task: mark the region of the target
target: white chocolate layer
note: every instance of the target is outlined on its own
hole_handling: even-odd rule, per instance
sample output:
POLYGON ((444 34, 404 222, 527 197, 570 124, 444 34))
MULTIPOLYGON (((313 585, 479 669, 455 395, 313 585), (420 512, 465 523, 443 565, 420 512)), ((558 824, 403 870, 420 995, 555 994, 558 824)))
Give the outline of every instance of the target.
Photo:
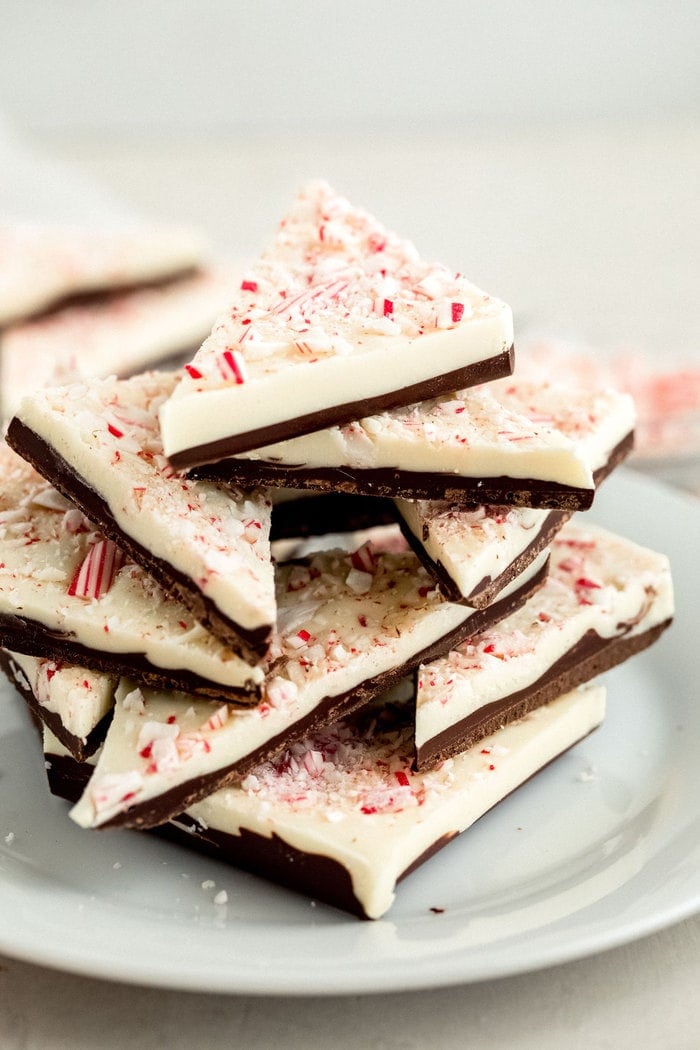
POLYGON ((91 733, 113 706, 117 680, 112 676, 83 667, 64 665, 51 660, 10 652, 10 656, 20 669, 39 706, 51 714, 57 715, 65 730, 84 744, 91 733))
POLYGON ((90 649, 104 652, 142 654, 155 669, 191 671, 216 684, 239 688, 262 681, 262 669, 250 665, 222 645, 194 621, 184 605, 166 595, 142 569, 128 562, 118 569, 108 590, 96 599, 68 594, 78 569, 99 538, 85 518, 5 445, 0 446, 0 468, 4 482, 0 494, 0 613, 22 617, 68 636, 90 649))
MULTIPOLYGON (((132 685, 121 685, 113 720, 94 777, 72 815, 82 826, 97 826, 136 805, 141 806, 176 787, 227 769, 281 734, 290 734, 299 721, 310 716, 326 698, 341 697, 373 677, 405 665, 410 659, 470 618, 470 608, 441 601, 431 579, 412 553, 376 555, 372 574, 358 570, 354 556, 339 551, 311 556, 307 563, 282 566, 278 574, 279 634, 276 659, 266 679, 261 703, 255 708, 234 711, 224 706, 217 710, 188 696, 140 689, 135 696, 132 685), (147 747, 160 739, 158 755, 147 747)), ((539 564, 529 568, 526 579, 538 572, 539 564)), ((513 591, 525 581, 519 577, 511 586, 513 591)))
POLYGON ((8 417, 14 413, 25 395, 50 384, 66 383, 82 377, 132 374, 189 351, 203 340, 240 279, 240 268, 231 267, 206 270, 156 286, 116 293, 66 306, 40 318, 12 326, 0 333, 0 388, 3 414, 8 417))
POLYGON ((508 306, 486 295, 460 275, 421 260, 413 245, 388 231, 373 218, 334 193, 325 183, 312 183, 299 196, 283 221, 273 246, 245 276, 238 295, 193 360, 190 372, 160 412, 166 456, 329 408, 387 394, 496 356, 509 349, 513 341, 512 316, 508 306))
POLYGON ((69 227, 34 225, 30 223, 7 224, 0 224, 0 325, 37 313, 68 296, 154 281, 181 273, 202 263, 204 246, 200 237, 191 230, 119 229, 92 230, 69 227))
POLYGON ((600 528, 567 523, 552 543, 549 577, 542 588, 519 609, 493 628, 475 635, 446 656, 420 668, 416 698, 416 742, 417 748, 487 705, 533 685, 592 630, 602 639, 636 636, 672 618, 674 608, 669 559, 600 528))
POLYGON ((204 826, 236 836, 244 829, 270 839, 274 834, 296 850, 332 858, 350 873, 354 893, 368 918, 380 918, 393 904, 396 884, 403 872, 431 847, 463 831, 545 765, 591 732, 604 718, 605 690, 597 686, 565 695, 487 738, 492 754, 484 757, 481 744, 442 764, 439 770, 423 774, 412 771, 411 730, 382 734, 380 726, 371 737, 357 738, 348 726, 334 727, 290 749, 282 764, 259 766, 239 787, 223 789, 187 811, 204 826))
POLYGON ((39 391, 24 400, 17 417, 56 451, 83 482, 106 502, 118 527, 148 551, 188 577, 193 586, 214 603, 227 619, 247 630, 274 625, 276 614, 273 568, 269 543, 271 504, 261 491, 244 494, 215 484, 193 481, 173 472, 164 458, 157 420, 158 409, 177 383, 177 374, 147 373, 126 380, 104 379, 39 391))
POLYGON ((469 598, 485 582, 494 581, 508 569, 516 559, 523 556, 542 531, 552 511, 546 510, 489 505, 483 505, 473 510, 461 509, 443 501, 415 501, 396 499, 395 504, 402 519, 431 561, 441 566, 464 598, 469 598))
POLYGON ((634 429, 634 407, 631 397, 612 390, 582 391, 546 382, 536 385, 510 378, 365 418, 342 427, 334 427, 242 454, 239 458, 299 466, 362 469, 395 469, 479 478, 504 477, 548 481, 583 489, 594 488, 593 473, 606 464, 613 449, 634 429))

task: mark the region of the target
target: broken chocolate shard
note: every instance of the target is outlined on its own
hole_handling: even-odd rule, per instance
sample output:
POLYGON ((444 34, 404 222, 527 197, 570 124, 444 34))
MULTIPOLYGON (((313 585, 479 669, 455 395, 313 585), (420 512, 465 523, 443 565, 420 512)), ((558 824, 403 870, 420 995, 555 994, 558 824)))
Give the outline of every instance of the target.
POLYGON ((569 522, 552 541, 550 575, 540 591, 494 629, 476 633, 443 658, 421 667, 417 681, 415 731, 418 768, 426 769, 466 748, 507 720, 520 717, 564 691, 581 684, 646 648, 670 625, 674 610, 672 581, 667 558, 598 527, 569 522))
POLYGON ((5 482, 0 496, 0 644, 18 653, 81 665, 119 676, 127 673, 165 688, 178 688, 238 703, 255 703, 264 676, 261 667, 251 665, 197 624, 183 605, 165 593, 140 567, 124 560, 118 547, 98 534, 77 509, 4 444, 0 446, 0 464, 5 482))
POLYGON ((210 483, 193 482, 173 474, 162 455, 156 409, 176 383, 175 375, 147 373, 129 380, 91 380, 35 393, 26 399, 8 427, 7 442, 125 552, 189 610, 190 614, 221 642, 254 663, 266 654, 275 618, 274 575, 269 546, 270 504, 262 492, 236 493, 210 483))
POLYGON ((159 412, 165 455, 178 470, 253 449, 265 442, 286 440, 324 426, 352 421, 359 415, 417 401, 512 373, 513 337, 511 309, 445 267, 421 260, 414 246, 335 193, 325 182, 314 182, 300 193, 284 218, 272 247, 250 267, 237 293, 190 364, 178 386, 159 412))

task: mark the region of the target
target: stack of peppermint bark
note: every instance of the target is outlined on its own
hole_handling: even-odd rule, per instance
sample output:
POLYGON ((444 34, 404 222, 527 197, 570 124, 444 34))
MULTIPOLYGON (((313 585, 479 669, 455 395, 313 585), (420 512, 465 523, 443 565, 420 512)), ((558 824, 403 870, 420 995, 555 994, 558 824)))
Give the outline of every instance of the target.
POLYGON ((244 275, 225 314, 184 371, 76 383, 27 396, 8 429, 0 514, 0 635, 5 669, 43 727, 51 789, 75 802, 71 817, 85 828, 151 828, 361 916, 377 918, 391 906, 397 881, 603 720, 605 692, 590 679, 652 643, 672 620, 673 598, 667 558, 571 517, 591 505, 596 487, 632 447, 633 411, 626 396, 517 380, 510 309, 446 268, 422 261, 414 248, 320 183, 298 196, 269 251, 244 275), (318 550, 304 555, 287 541, 311 535, 318 550), (346 533, 342 549, 329 536, 346 533))

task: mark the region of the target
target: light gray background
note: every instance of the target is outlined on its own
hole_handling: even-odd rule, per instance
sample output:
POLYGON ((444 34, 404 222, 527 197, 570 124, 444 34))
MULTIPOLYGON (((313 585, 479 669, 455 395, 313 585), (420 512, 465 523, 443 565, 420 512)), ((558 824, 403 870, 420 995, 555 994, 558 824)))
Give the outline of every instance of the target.
POLYGON ((446 129, 456 124, 481 126, 494 119, 513 124, 527 122, 694 112, 700 99, 697 56, 698 5, 686 0, 589 0, 585 3, 563 3, 559 0, 464 2, 452 0, 349 0, 342 4, 326 0, 139 0, 62 0, 4 0, 0 6, 2 49, 0 92, 8 112, 27 128, 41 132, 92 131, 105 129, 197 133, 292 130, 295 134, 350 128, 446 129))

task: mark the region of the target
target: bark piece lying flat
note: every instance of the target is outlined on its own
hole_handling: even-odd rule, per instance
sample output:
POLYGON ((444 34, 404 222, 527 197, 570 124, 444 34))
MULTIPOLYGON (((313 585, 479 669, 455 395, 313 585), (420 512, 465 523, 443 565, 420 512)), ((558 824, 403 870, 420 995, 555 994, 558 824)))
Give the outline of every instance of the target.
POLYGON ((175 373, 145 373, 127 380, 97 379, 39 391, 26 398, 8 429, 7 439, 11 446, 82 510, 85 515, 189 609, 191 615, 228 646, 254 661, 265 653, 276 620, 274 574, 269 545, 271 505, 261 491, 243 494, 215 484, 191 481, 174 473, 163 456, 157 418, 158 409, 178 381, 175 373))
POLYGON ((123 825, 141 827, 156 826, 224 784, 241 778, 253 765, 276 754, 312 728, 331 723, 357 709, 407 675, 432 654, 445 653, 475 625, 493 622, 523 601, 542 580, 544 568, 531 567, 528 578, 488 610, 479 612, 441 600, 431 579, 412 553, 379 555, 370 567, 366 550, 362 562, 372 573, 356 568, 352 553, 337 552, 314 555, 305 563, 283 566, 279 574, 286 601, 280 596, 280 634, 277 659, 266 680, 261 703, 253 709, 234 711, 223 705, 218 711, 192 698, 141 690, 126 682, 120 685, 114 716, 93 779, 72 816, 83 826, 123 825))
POLYGON ((509 308, 442 266, 421 260, 413 245, 385 229, 380 223, 319 182, 311 184, 300 194, 283 221, 274 244, 242 279, 240 292, 194 358, 176 391, 160 412, 165 452, 174 467, 186 468, 356 418, 361 414, 386 409, 506 375, 512 371, 512 316, 509 308))
POLYGON ((67 666, 53 661, 0 650, 0 667, 26 701, 32 712, 50 730, 76 760, 81 762, 93 755, 103 741, 114 705, 114 696, 118 680, 112 676, 83 667, 67 666))
POLYGON ((259 484, 428 500, 443 499, 461 504, 500 504, 568 510, 584 509, 592 504, 596 484, 631 451, 635 409, 630 397, 612 390, 583 391, 549 382, 536 384, 512 378, 361 419, 357 422, 274 444, 193 471, 194 476, 245 485, 259 484))
POLYGON ((16 411, 25 395, 50 384, 66 383, 78 377, 118 375, 123 377, 188 356, 207 334, 240 278, 240 269, 222 267, 203 270, 154 285, 96 296, 64 306, 40 317, 9 327, 0 333, 0 393, 3 416, 7 418, 16 411))
POLYGON ((197 624, 183 604, 166 594, 140 566, 124 561, 120 549, 97 533, 87 519, 6 445, 0 445, 0 469, 4 483, 0 492, 0 644, 12 651, 88 667, 117 675, 127 674, 145 683, 166 688, 176 688, 241 703, 254 703, 264 675, 260 667, 250 665, 197 624))
POLYGON ((40 313, 61 301, 74 296, 148 283, 171 277, 199 266, 203 258, 203 244, 201 238, 189 229, 92 229, 23 223, 0 223, 0 326, 40 313))
POLYGON ((472 636, 447 656, 420 668, 416 698, 416 749, 418 766, 425 769, 464 749, 495 728, 621 662, 652 643, 671 622, 674 609, 669 559, 600 528, 568 523, 552 542, 550 575, 541 590, 494 629, 472 636))
MULTIPOLYGON (((388 708, 369 721, 343 722, 297 743, 278 763, 260 766, 239 786, 220 790, 191 808, 160 831, 184 844, 246 869, 284 886, 366 918, 379 919, 394 902, 397 883, 562 753, 578 743, 604 720, 605 690, 599 686, 573 691, 531 713, 528 717, 493 733, 487 740, 489 755, 479 745, 444 763, 439 771, 423 774, 412 770, 412 729, 388 708)), ((45 746, 50 784, 54 792, 73 799, 88 773, 48 738, 45 746)))

